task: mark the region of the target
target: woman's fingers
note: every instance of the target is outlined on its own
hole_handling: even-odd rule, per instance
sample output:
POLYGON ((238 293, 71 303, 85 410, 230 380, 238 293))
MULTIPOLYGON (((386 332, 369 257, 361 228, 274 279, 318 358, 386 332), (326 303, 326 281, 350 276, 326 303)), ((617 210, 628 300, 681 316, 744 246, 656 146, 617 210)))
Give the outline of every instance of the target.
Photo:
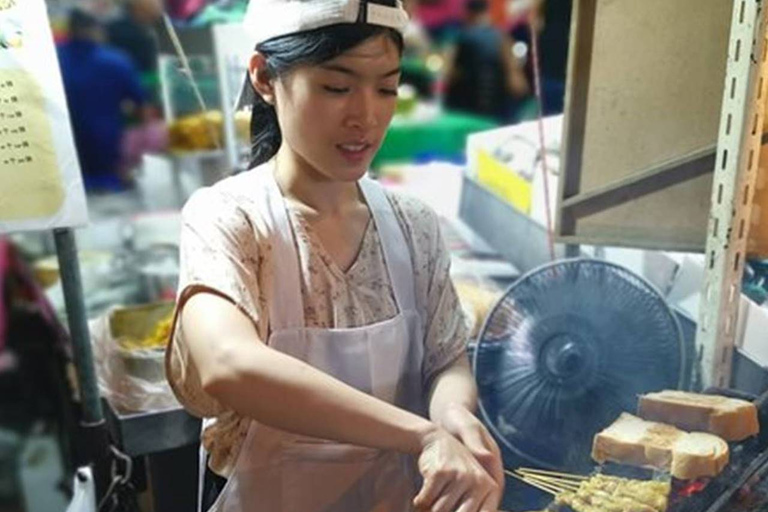
POLYGON ((425 477, 421 490, 415 498, 413 502, 415 507, 420 510, 430 510, 435 502, 440 496, 449 483, 449 479, 437 474, 432 474, 425 477))
POLYGON ((489 473, 496 483, 503 489, 505 482, 505 476, 501 452, 495 441, 484 427, 482 430, 485 446, 488 451, 488 456, 483 458, 483 460, 479 460, 483 466, 489 473))
POLYGON ((472 492, 466 494, 460 503, 459 507, 455 509, 455 512, 497 512, 497 508, 500 500, 500 490, 497 484, 490 479, 487 474, 483 474, 478 480, 477 484, 472 490, 472 492))
MULTIPOLYGON (((447 432, 443 432, 424 448, 419 457, 419 468, 425 483, 413 502, 417 509, 432 512, 454 512, 458 510, 467 510, 471 512, 477 512, 490 494, 500 495, 501 485, 495 481, 490 472, 481 463, 472 451, 457 438, 447 432)), ((477 450, 486 456, 490 464, 496 460, 491 450, 482 445, 482 434, 478 432, 476 436, 477 450)))
POLYGON ((486 428, 474 414, 466 408, 456 406, 450 408, 443 417, 443 423, 447 431, 458 439, 491 476, 497 484, 503 487, 505 483, 501 454, 497 444, 486 428))
POLYGON ((450 493, 440 496, 433 506, 430 512, 454 512, 457 510, 457 506, 465 496, 467 493, 466 489, 460 488, 454 488, 450 493))
POLYGON ((497 445, 488 431, 478 422, 472 429, 468 429, 463 432, 462 441, 475 458, 490 475, 498 485, 504 486, 505 479, 501 457, 501 453, 497 445))
POLYGON ((496 493, 492 492, 486 498, 480 507, 478 512, 500 512, 499 508, 501 500, 501 492, 496 493))

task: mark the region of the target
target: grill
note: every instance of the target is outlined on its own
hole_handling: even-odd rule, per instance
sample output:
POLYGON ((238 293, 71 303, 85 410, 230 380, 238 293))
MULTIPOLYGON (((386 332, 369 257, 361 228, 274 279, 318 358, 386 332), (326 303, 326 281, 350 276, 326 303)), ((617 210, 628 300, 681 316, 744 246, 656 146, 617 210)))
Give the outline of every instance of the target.
POLYGON ((732 443, 730 447, 730 462, 723 472, 713 479, 688 482, 674 482, 669 512, 765 512, 768 508, 768 427, 768 391, 758 398, 734 390, 722 389, 709 390, 733 398, 752 400, 757 407, 762 428, 760 435, 740 443, 732 443))
MULTIPOLYGON (((684 335, 680 319, 654 287, 626 269, 601 260, 577 259, 554 262, 528 272, 507 290, 488 315, 472 353, 473 370, 477 379, 481 417, 501 446, 509 469, 549 470, 564 475, 586 475, 596 467, 590 455, 595 434, 614 422, 622 412, 637 412, 638 396, 657 391, 695 387, 696 352, 692 335, 684 335)), ((705 480, 671 482, 672 489, 667 512, 734 512, 758 510, 768 512, 768 392, 759 398, 730 389, 709 389, 709 393, 753 401, 757 405, 760 422, 766 432, 756 438, 729 445, 730 462, 717 477, 705 480)), ((610 507, 599 478, 586 485, 576 484, 539 488, 577 506, 610 507), (571 496, 574 485, 582 495, 571 496)), ((543 508, 548 497, 531 486, 510 485, 504 504, 507 509, 527 510, 543 508)), ((600 468, 600 473, 639 480, 658 479, 668 482, 669 476, 626 466, 607 464, 600 468)), ((617 488, 617 480, 611 480, 620 507, 634 504, 630 496, 621 497, 628 487, 617 488)))
MULTIPOLYGON (((768 428, 764 428, 758 436, 740 443, 730 443, 730 460, 723 472, 714 478, 685 481, 673 479, 668 512, 768 512, 768 428)), ((768 391, 758 398, 734 390, 724 389, 711 389, 707 392, 753 401, 757 405, 761 426, 768 426, 768 391)), ((618 476, 645 480, 663 476, 648 470, 613 464, 607 464, 602 468, 602 472, 618 476)), ((573 512, 569 507, 561 507, 560 511, 573 512)))

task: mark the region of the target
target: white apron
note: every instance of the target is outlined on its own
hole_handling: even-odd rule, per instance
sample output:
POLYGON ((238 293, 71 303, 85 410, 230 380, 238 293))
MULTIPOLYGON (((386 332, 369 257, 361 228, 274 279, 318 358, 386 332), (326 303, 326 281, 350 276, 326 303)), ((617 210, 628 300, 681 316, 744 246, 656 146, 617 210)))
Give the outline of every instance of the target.
MULTIPOLYGON (((378 232, 399 312, 397 316, 389 320, 359 328, 341 329, 306 328, 304 324, 298 260, 294 244, 294 237, 283 198, 270 168, 257 176, 260 211, 269 227, 275 265, 274 287, 269 293, 270 336, 267 343, 275 349, 299 359, 366 393, 421 415, 425 415, 421 371, 423 356, 423 327, 416 308, 413 269, 407 243, 393 210, 381 187, 367 178, 359 182, 378 232)), ((210 512, 407 512, 411 510, 419 479, 414 458, 407 455, 337 443, 287 433, 251 421, 233 472, 210 512)), ((202 453, 200 471, 201 482, 206 458, 202 453)))

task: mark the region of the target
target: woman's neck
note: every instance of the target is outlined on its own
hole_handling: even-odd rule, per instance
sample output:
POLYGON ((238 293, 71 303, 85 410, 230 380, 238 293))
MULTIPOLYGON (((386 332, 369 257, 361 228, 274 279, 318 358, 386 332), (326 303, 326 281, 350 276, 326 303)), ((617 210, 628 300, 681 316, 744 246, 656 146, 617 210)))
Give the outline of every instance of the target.
POLYGON ((343 215, 358 208, 363 201, 356 181, 338 181, 323 175, 302 158, 284 145, 275 156, 275 177, 284 197, 299 202, 321 216, 330 215, 343 215))

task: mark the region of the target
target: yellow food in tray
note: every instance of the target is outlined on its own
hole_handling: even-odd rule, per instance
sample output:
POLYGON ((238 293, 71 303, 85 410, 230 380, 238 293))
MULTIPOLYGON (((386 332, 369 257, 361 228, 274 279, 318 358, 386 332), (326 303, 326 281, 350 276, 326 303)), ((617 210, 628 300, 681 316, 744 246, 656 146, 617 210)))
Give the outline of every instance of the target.
POLYGON ((170 315, 158 322, 153 332, 148 336, 142 339, 128 337, 120 338, 119 343, 120 347, 125 350, 144 350, 163 349, 166 347, 172 326, 173 316, 170 315))
POLYGON ((209 111, 201 114, 186 116, 177 120, 170 125, 169 129, 170 145, 173 149, 180 150, 206 150, 215 149, 222 146, 223 117, 221 111, 209 111))
MULTIPOLYGON (((224 120, 222 112, 217 110, 212 110, 203 113, 186 116, 176 120, 170 125, 169 130, 170 145, 172 149, 182 151, 189 151, 212 150, 223 147, 224 133, 224 120)), ((237 138, 240 142, 248 143, 250 136, 250 127, 251 115, 249 111, 239 111, 234 114, 235 133, 237 138)))

